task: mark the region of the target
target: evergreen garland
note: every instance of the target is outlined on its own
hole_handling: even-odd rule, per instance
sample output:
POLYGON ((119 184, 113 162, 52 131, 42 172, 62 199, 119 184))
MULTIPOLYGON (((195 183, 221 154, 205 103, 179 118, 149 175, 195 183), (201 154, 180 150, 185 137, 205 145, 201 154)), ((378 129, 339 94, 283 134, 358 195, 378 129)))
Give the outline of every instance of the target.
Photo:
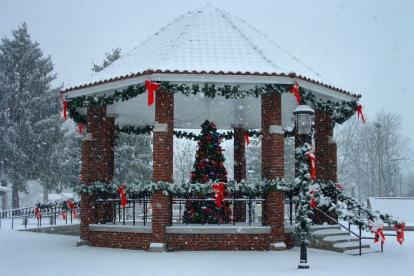
POLYGON ((297 203, 296 222, 296 234, 300 237, 304 235, 306 242, 312 231, 312 220, 308 217, 313 217, 313 210, 310 205, 311 201, 308 199, 311 197, 309 187, 313 184, 311 179, 310 168, 310 161, 306 154, 311 150, 311 146, 307 143, 304 143, 303 146, 298 147, 295 152, 296 156, 296 161, 298 164, 296 168, 297 177, 295 179, 294 188, 294 192, 293 201, 297 203))
MULTIPOLYGON (((207 84, 202 88, 197 84, 193 84, 191 87, 185 84, 178 85, 178 84, 166 82, 160 82, 160 91, 168 91, 174 93, 180 92, 188 97, 191 94, 204 93, 204 97, 213 98, 220 96, 229 99, 242 99, 246 97, 253 97, 258 98, 260 95, 270 93, 288 93, 293 85, 285 84, 266 84, 262 86, 255 86, 255 88, 247 90, 243 90, 238 86, 225 85, 222 87, 218 87, 214 84, 207 84)), ((120 92, 117 90, 111 95, 81 96, 67 99, 68 116, 77 123, 82 123, 86 124, 86 115, 81 115, 76 108, 85 108, 89 106, 93 106, 98 107, 111 105, 120 101, 127 101, 140 95, 146 92, 146 88, 145 84, 136 84, 128 87, 120 92)), ((345 102, 340 103, 330 101, 324 102, 321 100, 318 101, 313 93, 300 87, 299 93, 303 99, 312 103, 316 109, 332 112, 334 122, 341 124, 354 115, 356 111, 357 101, 345 102)), ((121 132, 125 130, 131 133, 141 134, 141 130, 138 128, 134 130, 130 127, 125 128, 117 126, 121 132)), ((232 133, 223 134, 223 139, 232 139, 232 133)), ((190 139, 191 135, 181 132, 181 136, 190 139)))

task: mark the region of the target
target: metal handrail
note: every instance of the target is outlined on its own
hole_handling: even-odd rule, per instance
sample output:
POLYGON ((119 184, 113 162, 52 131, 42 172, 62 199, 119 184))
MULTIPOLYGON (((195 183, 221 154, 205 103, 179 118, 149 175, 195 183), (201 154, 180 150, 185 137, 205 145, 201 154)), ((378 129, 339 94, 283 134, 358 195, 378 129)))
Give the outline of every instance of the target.
MULTIPOLYGON (((366 237, 362 236, 362 232, 361 227, 357 227, 359 228, 359 234, 356 233, 349 228, 351 227, 347 227, 345 226, 337 220, 322 210, 317 207, 314 208, 314 209, 323 214, 323 215, 339 225, 343 228, 350 233, 351 233, 359 239, 359 254, 361 257, 362 253, 362 239, 376 239, 373 237, 366 237)), ((395 234, 385 234, 384 232, 384 236, 398 236, 395 234)), ((381 254, 383 251, 383 243, 381 243, 381 254)), ((359 215, 360 213, 361 209, 360 211, 359 209, 359 215)))
MULTIPOLYGON (((66 212, 66 214, 70 214, 70 225, 71 223, 72 225, 74 216, 73 215, 73 210, 69 208, 67 209, 62 209, 61 207, 47 208, 43 208, 48 210, 50 211, 44 211, 36 214, 34 210, 34 207, 26 207, 22 208, 18 208, 21 209, 33 209, 32 210, 23 214, 14 215, 6 217, 7 219, 11 219, 12 223, 12 229, 14 229, 14 220, 17 219, 23 219, 23 222, 25 226, 25 228, 27 228, 29 219, 32 218, 36 218, 37 220, 37 227, 41 227, 43 218, 49 217, 50 219, 50 226, 53 226, 53 221, 56 226, 57 224, 57 218, 62 212, 66 212)), ((79 215, 80 213, 80 208, 75 208, 75 210, 79 215)), ((68 215, 66 215, 65 224, 68 224, 68 215)), ((0 230, 1 228, 1 220, 5 218, 0 218, 0 230)), ((13 210, 7 210, 8 212, 13 210)))

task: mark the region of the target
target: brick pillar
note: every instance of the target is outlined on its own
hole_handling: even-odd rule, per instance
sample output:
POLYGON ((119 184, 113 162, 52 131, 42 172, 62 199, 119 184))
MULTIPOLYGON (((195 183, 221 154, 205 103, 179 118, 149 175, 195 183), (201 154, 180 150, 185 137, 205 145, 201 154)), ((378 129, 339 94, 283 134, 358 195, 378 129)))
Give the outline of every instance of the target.
MULTIPOLYGON (((90 184, 96 181, 108 182, 113 178, 114 168, 114 155, 113 144, 115 125, 114 126, 115 119, 106 117, 106 107, 94 107, 90 106, 87 110, 87 125, 88 135, 92 134, 92 140, 84 139, 82 143, 82 183, 90 184)), ((82 212, 81 219, 81 238, 87 241, 89 235, 88 228, 89 224, 95 222, 95 204, 96 196, 88 196, 84 195, 81 199, 81 208, 82 212)), ((107 205, 106 208, 108 208, 107 213, 112 213, 112 205, 107 205)), ((110 219, 103 218, 103 222, 110 219)))
MULTIPOLYGON (((333 131, 334 125, 332 117, 332 112, 330 112, 319 110, 315 110, 315 127, 316 131, 315 142, 316 179, 326 181, 330 180, 336 182, 337 182, 337 148, 336 144, 333 140, 333 131)), ((320 212, 315 212, 315 224, 321 224, 325 222, 332 224, 332 221, 323 217, 320 212)), ((329 212, 327 213, 331 216, 336 217, 335 213, 329 212)))
MULTIPOLYGON (((241 127, 235 127, 234 130, 234 179, 239 183, 244 179, 246 179, 246 169, 245 146, 245 130, 241 127)), ((236 202, 234 208, 234 216, 235 214, 234 220, 237 222, 246 222, 246 206, 245 202, 236 202)), ((237 198, 241 197, 241 195, 236 195, 237 198)))
MULTIPOLYGON (((153 181, 155 182, 160 181, 173 183, 173 139, 174 117, 174 94, 170 92, 158 91, 156 92, 155 113, 155 120, 156 124, 153 133, 153 181)), ((152 202, 153 209, 152 228, 152 243, 166 243, 166 227, 172 225, 172 201, 171 195, 164 195, 162 191, 159 192, 153 195, 152 202)))
MULTIPOLYGON (((282 106, 280 93, 273 93, 262 95, 261 102, 262 134, 262 178, 270 180, 284 177, 284 134, 281 125, 281 112, 282 106)), ((263 224, 271 227, 271 232, 270 243, 285 242, 284 231, 284 201, 285 197, 284 192, 270 192, 265 195, 266 199, 266 204, 264 209, 263 207, 262 216, 263 224)))

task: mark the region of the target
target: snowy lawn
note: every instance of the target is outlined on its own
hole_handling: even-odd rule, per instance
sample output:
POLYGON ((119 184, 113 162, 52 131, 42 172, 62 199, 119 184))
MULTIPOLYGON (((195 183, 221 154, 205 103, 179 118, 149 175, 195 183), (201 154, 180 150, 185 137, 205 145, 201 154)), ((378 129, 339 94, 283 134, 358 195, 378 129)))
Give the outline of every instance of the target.
MULTIPOLYGON (((409 274, 414 268, 414 232, 405 232, 406 241, 401 247, 393 237, 387 237, 384 253, 373 253, 361 256, 351 256, 340 253, 308 249, 308 261, 310 265, 310 270, 298 270, 299 254, 299 248, 281 252, 191 252, 155 253, 118 249, 94 248, 86 246, 75 247, 79 237, 25 232, 1 228, 0 233, 0 276, 25 275, 57 275, 61 276, 88 275, 176 275, 184 276, 225 275, 251 276, 256 275, 334 275, 368 275, 382 275, 409 274)), ((372 244, 372 248, 379 248, 378 244, 372 244)))

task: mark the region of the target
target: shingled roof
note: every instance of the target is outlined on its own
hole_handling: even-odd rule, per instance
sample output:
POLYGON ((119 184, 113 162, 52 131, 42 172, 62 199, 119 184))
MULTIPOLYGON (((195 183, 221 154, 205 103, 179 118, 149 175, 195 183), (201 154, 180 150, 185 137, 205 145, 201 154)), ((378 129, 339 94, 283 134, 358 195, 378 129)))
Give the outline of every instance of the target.
POLYGON ((308 66, 304 64, 252 26, 236 16, 208 5, 204 8, 186 13, 161 29, 99 73, 98 73, 76 86, 65 87, 63 92, 80 89, 96 85, 153 73, 198 74, 251 75, 274 76, 289 76, 309 81, 349 95, 349 93, 321 82, 322 78, 308 66))

